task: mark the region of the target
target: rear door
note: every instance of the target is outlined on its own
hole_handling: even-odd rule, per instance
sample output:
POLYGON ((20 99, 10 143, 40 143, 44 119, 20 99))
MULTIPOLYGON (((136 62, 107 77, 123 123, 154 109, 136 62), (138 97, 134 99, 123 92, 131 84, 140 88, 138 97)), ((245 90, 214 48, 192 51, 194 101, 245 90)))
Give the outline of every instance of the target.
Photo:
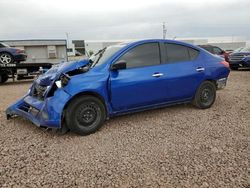
POLYGON ((173 43, 164 43, 165 50, 166 58, 164 62, 165 64, 164 69, 161 70, 165 76, 165 81, 164 79, 165 85, 164 89, 165 97, 165 101, 174 102, 185 100, 189 99, 193 97, 197 88, 204 79, 204 74, 205 68, 202 61, 200 61, 199 54, 200 52, 197 50, 185 45, 173 43))

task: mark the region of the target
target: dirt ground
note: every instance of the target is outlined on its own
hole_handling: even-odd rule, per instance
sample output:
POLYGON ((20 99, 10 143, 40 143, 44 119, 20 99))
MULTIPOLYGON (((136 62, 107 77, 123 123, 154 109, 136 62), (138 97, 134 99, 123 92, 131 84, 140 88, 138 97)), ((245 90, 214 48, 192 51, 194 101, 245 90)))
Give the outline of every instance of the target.
POLYGON ((242 187, 249 188, 250 184, 250 70, 241 71, 232 71, 226 88, 218 91, 216 101, 210 109, 204 110, 197 109, 190 105, 180 105, 118 117, 107 121, 97 133, 83 137, 70 133, 60 135, 35 126, 25 119, 18 118, 7 121, 5 117, 5 108, 26 93, 31 81, 22 81, 15 83, 8 82, 0 87, 0 187, 113 187, 233 187, 238 188, 242 187))

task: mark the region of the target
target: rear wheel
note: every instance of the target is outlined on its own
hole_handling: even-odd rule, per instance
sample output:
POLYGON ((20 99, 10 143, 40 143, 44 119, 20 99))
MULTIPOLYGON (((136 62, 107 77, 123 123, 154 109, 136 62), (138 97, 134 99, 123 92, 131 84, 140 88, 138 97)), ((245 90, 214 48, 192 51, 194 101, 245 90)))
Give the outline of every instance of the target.
POLYGON ((13 55, 11 55, 8 53, 4 52, 0 54, 0 63, 3 64, 8 64, 13 62, 14 60, 12 56, 13 55))
POLYGON ((195 96, 193 100, 193 104, 197 107, 203 109, 210 108, 213 104, 215 100, 216 96, 216 87, 214 83, 210 81, 204 81, 199 87, 196 92, 195 96))
POLYGON ((105 119, 106 115, 106 113, 104 105, 98 98, 91 96, 80 96, 82 97, 78 97, 71 102, 67 108, 66 113, 65 120, 66 118, 66 124, 69 129, 74 132, 81 135, 87 135, 96 132, 102 125, 105 119))

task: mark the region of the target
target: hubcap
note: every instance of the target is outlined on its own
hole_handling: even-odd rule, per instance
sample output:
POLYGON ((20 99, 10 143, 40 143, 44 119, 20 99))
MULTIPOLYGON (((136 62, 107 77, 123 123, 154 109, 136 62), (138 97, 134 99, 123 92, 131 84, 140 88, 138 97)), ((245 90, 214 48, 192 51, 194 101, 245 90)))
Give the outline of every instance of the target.
POLYGON ((212 102, 213 98, 213 94, 210 88, 208 87, 206 88, 204 88, 201 93, 201 102, 206 104, 207 103, 208 104, 212 102))
POLYGON ((0 62, 3 64, 7 64, 11 62, 11 56, 8 54, 2 54, 0 57, 0 62))
POLYGON ((77 112, 77 121, 78 121, 80 125, 85 126, 89 126, 96 120, 97 116, 97 108, 95 104, 86 104, 79 108, 79 110, 77 112))

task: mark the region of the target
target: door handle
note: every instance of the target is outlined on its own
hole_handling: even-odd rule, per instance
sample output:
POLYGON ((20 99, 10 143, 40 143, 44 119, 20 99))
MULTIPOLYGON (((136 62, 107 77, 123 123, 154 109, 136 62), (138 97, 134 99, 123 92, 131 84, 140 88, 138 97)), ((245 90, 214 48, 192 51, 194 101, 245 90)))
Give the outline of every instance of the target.
POLYGON ((160 77, 164 75, 163 73, 155 73, 151 76, 156 77, 160 77))
POLYGON ((195 69, 197 70, 195 71, 200 72, 202 72, 206 69, 203 67, 199 67, 195 69))

